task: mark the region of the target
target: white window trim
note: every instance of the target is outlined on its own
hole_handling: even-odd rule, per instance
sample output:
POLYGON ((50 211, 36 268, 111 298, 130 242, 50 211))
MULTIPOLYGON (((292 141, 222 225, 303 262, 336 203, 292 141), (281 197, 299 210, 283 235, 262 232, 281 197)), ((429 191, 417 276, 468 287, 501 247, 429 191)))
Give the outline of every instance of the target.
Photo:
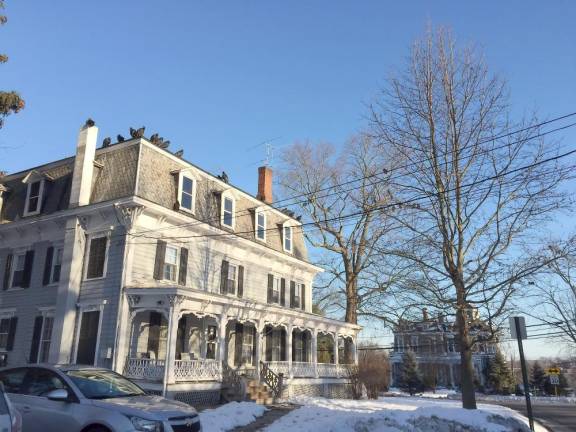
POLYGON ((110 232, 99 231, 99 232, 90 233, 87 235, 85 256, 84 261, 83 280, 88 281, 93 281, 100 280, 105 278, 107 274, 107 268, 109 256, 110 242, 110 232), (89 278, 87 276, 89 264, 89 260, 92 240, 100 237, 106 237, 107 241, 106 243, 105 256, 102 276, 99 277, 89 278))
POLYGON ((232 194, 230 190, 222 191, 221 198, 220 218, 221 226, 233 230, 235 229, 236 215, 236 199, 232 194), (232 224, 227 226, 224 222, 224 218, 225 200, 229 198, 232 202, 232 224))
MULTIPOLYGON (((60 244, 61 245, 52 245, 54 252, 53 251, 52 262, 50 272, 49 286, 50 285, 55 285, 59 284, 59 281, 55 281, 53 280, 54 274, 54 270, 56 263, 56 259, 58 250, 62 250, 62 262, 63 260, 64 245, 60 244)), ((60 263, 61 268, 60 269, 60 281, 62 277, 62 263, 60 263)))
POLYGON ((35 179, 31 181, 27 181, 27 189, 25 205, 23 216, 29 216, 38 215, 40 212, 42 204, 43 196, 45 185, 45 178, 35 179), (38 196, 38 200, 37 209, 34 211, 29 211, 29 201, 32 183, 40 182, 38 196))
POLYGON ((12 263, 10 271, 10 275, 8 287, 7 291, 13 291, 22 290, 26 288, 20 286, 16 287, 12 287, 13 283, 14 274, 16 270, 16 261, 18 256, 24 255, 24 258, 29 249, 23 248, 25 249, 19 248, 21 249, 17 249, 12 252, 12 263))
MULTIPOLYGON (((46 318, 53 318, 53 326, 54 324, 54 317, 55 307, 39 307, 38 309, 42 316, 42 324, 40 332, 40 338, 38 342, 38 349, 36 357, 35 362, 38 363, 40 359, 42 343, 46 340, 43 339, 46 318)), ((52 342, 52 333, 50 336, 50 345, 52 342)))
POLYGON ((190 171, 180 171, 178 177, 179 177, 178 190, 178 197, 179 209, 192 214, 195 214, 196 195, 197 183, 197 179, 192 175, 190 171), (186 208, 182 206, 182 200, 183 184, 184 176, 192 181, 192 198, 191 209, 186 208))
POLYGON ((107 303, 107 300, 103 300, 101 304, 77 304, 77 317, 78 324, 75 331, 74 354, 73 352, 74 363, 77 363, 78 346, 79 340, 79 335, 82 323, 83 313, 86 312, 99 311, 99 321, 98 326, 94 360, 94 365, 97 365, 101 334, 103 312, 105 304, 107 303))
POLYGON ((271 272, 271 273, 273 277, 273 281, 272 294, 274 294, 274 288, 276 284, 276 280, 278 280, 278 298, 277 302, 272 302, 271 304, 281 305, 281 301, 282 281, 283 277, 276 273, 271 272))
POLYGON ((180 267, 180 255, 181 251, 179 247, 170 244, 166 244, 166 249, 171 248, 176 250, 175 278, 174 280, 168 279, 165 278, 166 257, 164 257, 164 261, 162 269, 162 281, 172 284, 176 282, 178 282, 180 267))
POLYGON ((283 251, 292 254, 294 249, 294 228, 290 221, 287 221, 283 223, 282 228, 282 245, 283 251), (286 228, 290 228, 290 248, 288 249, 286 248, 285 233, 286 228))
POLYGON ((254 220, 255 230, 255 238, 256 240, 261 242, 266 243, 267 239, 267 216, 265 212, 265 208, 259 207, 255 209, 255 216, 254 220), (258 233, 259 226, 258 223, 258 215, 262 215, 264 219, 264 238, 259 238, 258 233))

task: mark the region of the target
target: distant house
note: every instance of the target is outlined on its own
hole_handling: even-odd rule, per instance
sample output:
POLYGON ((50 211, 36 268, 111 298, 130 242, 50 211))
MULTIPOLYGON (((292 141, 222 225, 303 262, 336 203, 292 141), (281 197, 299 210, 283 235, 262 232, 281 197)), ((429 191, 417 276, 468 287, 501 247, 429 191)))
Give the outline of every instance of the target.
POLYGON ((291 393, 338 394, 345 386, 343 363, 356 362, 356 338, 360 327, 312 314, 313 277, 322 270, 309 262, 300 222, 291 213, 272 207, 272 171, 266 167, 259 168, 258 196, 253 196, 228 183, 227 175, 214 176, 140 135, 112 145, 108 138, 101 148, 97 148, 97 127, 89 123, 80 130, 75 156, 0 177, 0 335, 0 359, 3 364, 13 366, 36 362, 88 364, 111 368, 138 381, 145 389, 187 401, 216 400, 228 371, 258 378, 260 365, 265 364, 275 373, 284 373, 284 382, 291 393))
MULTIPOLYGON (((460 351, 457 339, 458 328, 454 322, 446 322, 442 315, 435 318, 428 317, 427 309, 423 309, 423 316, 421 321, 409 321, 401 320, 394 329, 394 349, 390 356, 392 380, 392 385, 398 385, 401 371, 403 353, 410 350, 415 354, 419 369, 424 379, 441 387, 458 387, 460 383, 460 351)), ((489 361, 496 354, 497 340, 476 343, 473 352, 473 361, 475 372, 475 377, 478 383, 483 385, 485 381, 485 371, 489 361)), ((488 337, 491 333, 487 324, 480 319, 476 309, 470 308, 467 312, 468 319, 470 324, 470 334, 475 337, 482 336, 488 337)))

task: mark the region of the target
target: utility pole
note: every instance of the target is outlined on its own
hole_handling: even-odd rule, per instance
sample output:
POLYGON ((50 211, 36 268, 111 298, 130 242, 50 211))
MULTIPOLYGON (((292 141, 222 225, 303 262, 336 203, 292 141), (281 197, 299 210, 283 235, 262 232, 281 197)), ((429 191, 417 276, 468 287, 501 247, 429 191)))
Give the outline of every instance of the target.
POLYGON ((516 338, 518 342, 518 347, 519 351, 522 374, 525 398, 529 422, 530 430, 534 432, 534 422, 530 394, 530 388, 529 386, 527 369, 524 355, 522 339, 526 339, 527 337, 526 327, 524 317, 510 317, 510 329, 512 338, 516 338))

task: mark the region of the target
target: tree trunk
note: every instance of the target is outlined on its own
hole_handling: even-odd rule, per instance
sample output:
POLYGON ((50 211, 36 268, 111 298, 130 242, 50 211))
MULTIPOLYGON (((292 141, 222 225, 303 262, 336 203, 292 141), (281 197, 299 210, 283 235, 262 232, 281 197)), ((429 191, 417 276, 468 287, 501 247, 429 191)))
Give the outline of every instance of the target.
POLYGON ((457 313, 457 317, 459 341, 461 360, 461 365, 460 369, 461 373, 461 381, 462 403, 463 408, 468 409, 476 409, 475 389, 474 384, 474 369, 472 359, 472 351, 468 333, 468 322, 466 316, 465 306, 459 306, 457 313))
POLYGON ((357 292, 357 287, 356 278, 347 281, 346 288, 346 298, 347 296, 345 321, 348 323, 357 324, 358 299, 357 292))

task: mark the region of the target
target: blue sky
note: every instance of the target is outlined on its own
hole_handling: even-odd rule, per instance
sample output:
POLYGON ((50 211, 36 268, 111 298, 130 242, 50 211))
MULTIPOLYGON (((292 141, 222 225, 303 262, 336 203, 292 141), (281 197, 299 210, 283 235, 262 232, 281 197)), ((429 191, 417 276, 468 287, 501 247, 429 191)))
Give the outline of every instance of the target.
MULTIPOLYGON (((491 69, 509 81, 515 113, 536 110, 545 118, 576 111, 576 3, 572 1, 486 1, 482 2, 430 1, 395 2, 373 1, 265 1, 116 1, 82 2, 66 0, 55 2, 23 2, 7 0, 8 24, 0 30, 1 49, 11 57, 9 63, 1 67, 3 89, 18 89, 27 100, 26 110, 8 119, 0 137, 0 168, 12 172, 72 154, 78 129, 89 116, 96 120, 102 137, 128 134, 128 127, 147 125, 147 135, 156 132, 171 140, 173 150, 184 148, 186 158, 213 172, 227 171, 233 183, 253 193, 256 187, 256 169, 265 156, 262 142, 273 139, 277 150, 297 140, 324 140, 339 144, 364 126, 365 104, 372 98, 390 73, 402 66, 413 40, 423 33, 428 22, 451 27, 458 41, 478 43, 491 69)), ((564 133, 566 146, 576 146, 576 131, 564 133)))

